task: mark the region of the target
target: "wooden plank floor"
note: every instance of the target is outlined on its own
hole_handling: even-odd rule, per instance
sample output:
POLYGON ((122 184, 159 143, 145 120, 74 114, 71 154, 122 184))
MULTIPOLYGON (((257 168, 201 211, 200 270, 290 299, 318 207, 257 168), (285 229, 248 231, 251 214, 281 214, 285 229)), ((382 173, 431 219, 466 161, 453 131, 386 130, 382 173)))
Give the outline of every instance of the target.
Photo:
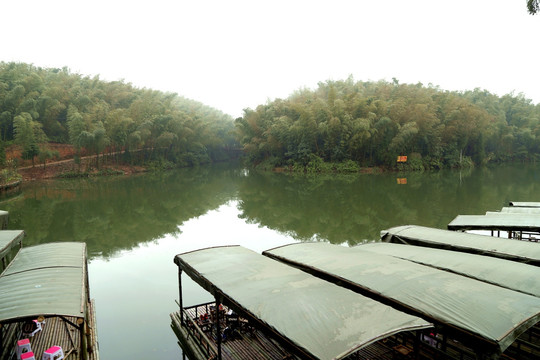
MULTIPOLYGON (((80 331, 75 327, 60 317, 45 318, 45 322, 42 326, 42 331, 37 332, 34 336, 28 337, 36 359, 41 359, 44 351, 53 346, 58 346, 62 347, 66 360, 83 360, 83 354, 79 350, 81 347, 81 338, 80 331)), ((7 351, 2 352, 0 359, 16 359, 15 352, 16 343, 18 339, 24 338, 21 333, 22 326, 19 322, 8 325, 5 334, 6 346, 7 351)), ((89 304, 90 315, 87 326, 91 332, 90 337, 94 342, 93 351, 89 353, 89 360, 99 360, 99 353, 97 345, 97 329, 95 321, 94 303, 89 304)), ((76 324, 76 318, 72 317, 65 317, 68 320, 76 324)))
MULTIPOLYGON (((263 360, 283 360, 290 354, 268 337, 258 330, 252 332, 248 332, 238 331, 234 340, 227 340, 222 343, 222 359, 227 360, 262 359, 263 360)), ((184 342, 195 350, 193 355, 198 359, 206 359, 210 357, 197 351, 198 346, 193 336, 186 327, 180 324, 180 315, 178 311, 176 313, 171 314, 172 326, 178 336, 182 336, 184 342)), ((189 309, 190 316, 195 319, 198 315, 206 313, 205 306, 202 307, 189 309)), ((217 348, 217 343, 211 331, 204 332, 206 340, 215 348, 217 348)), ((225 330, 225 325, 221 328, 225 330)), ((295 357, 290 358, 295 360, 295 357)))

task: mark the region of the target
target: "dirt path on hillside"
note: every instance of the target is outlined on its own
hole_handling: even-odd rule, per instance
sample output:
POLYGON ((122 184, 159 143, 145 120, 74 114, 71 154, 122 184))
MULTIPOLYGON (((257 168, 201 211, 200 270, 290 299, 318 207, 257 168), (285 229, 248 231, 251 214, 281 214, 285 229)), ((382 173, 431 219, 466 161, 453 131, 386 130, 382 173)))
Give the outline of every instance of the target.
MULTIPOLYGON (((55 178, 64 173, 81 171, 91 173, 97 173, 95 162, 96 155, 80 156, 80 165, 75 163, 74 159, 75 155, 75 150, 72 145, 66 144, 48 143, 47 148, 56 152, 59 158, 57 161, 47 162, 45 166, 37 163, 32 167, 30 160, 21 160, 21 149, 17 146, 11 146, 6 151, 7 159, 16 159, 21 166, 16 170, 22 175, 24 181, 55 178)), ((100 165, 100 170, 110 170, 119 171, 127 175, 147 171, 144 167, 139 166, 121 165, 110 162, 100 165)), ((117 153, 109 153, 104 156, 112 156, 117 153)))
MULTIPOLYGON (((74 172, 79 171, 79 165, 74 163, 74 159, 66 159, 48 163, 44 167, 42 164, 33 166, 26 166, 17 169, 23 178, 23 181, 30 181, 34 180, 55 178, 64 173, 74 172)), ((121 172, 125 175, 128 175, 147 171, 144 167, 127 165, 113 164, 104 164, 106 165, 101 165, 99 170, 112 170, 121 172)), ((95 156, 90 156, 82 157, 80 167, 82 171, 90 173, 98 173, 98 169, 95 166, 95 156), (94 163, 92 168, 90 163, 94 163)))

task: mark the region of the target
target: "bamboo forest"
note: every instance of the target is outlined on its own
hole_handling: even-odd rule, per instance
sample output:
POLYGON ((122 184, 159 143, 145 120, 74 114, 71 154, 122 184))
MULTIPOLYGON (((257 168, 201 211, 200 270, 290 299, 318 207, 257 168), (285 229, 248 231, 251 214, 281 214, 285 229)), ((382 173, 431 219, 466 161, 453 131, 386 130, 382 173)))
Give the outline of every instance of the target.
POLYGON ((320 81, 316 89, 299 89, 285 99, 274 99, 253 109, 245 108, 242 116, 236 119, 204 104, 170 93, 135 87, 123 81, 109 82, 71 72, 68 68, 43 68, 24 63, 0 62, 0 166, 7 167, 6 150, 8 146, 19 146, 22 159, 45 163, 58 156, 47 145, 51 143, 71 144, 76 152, 75 156, 90 154, 98 156, 108 154, 117 162, 140 163, 151 161, 166 162, 182 167, 227 160, 234 153, 242 151, 245 164, 265 169, 285 169, 308 172, 355 172, 367 167, 415 170, 466 167, 494 162, 535 161, 540 155, 540 106, 520 94, 495 95, 487 90, 447 91, 431 84, 401 84, 395 78, 390 81, 357 81, 353 79, 320 81), (395 162, 398 157, 407 157, 406 163, 395 162))

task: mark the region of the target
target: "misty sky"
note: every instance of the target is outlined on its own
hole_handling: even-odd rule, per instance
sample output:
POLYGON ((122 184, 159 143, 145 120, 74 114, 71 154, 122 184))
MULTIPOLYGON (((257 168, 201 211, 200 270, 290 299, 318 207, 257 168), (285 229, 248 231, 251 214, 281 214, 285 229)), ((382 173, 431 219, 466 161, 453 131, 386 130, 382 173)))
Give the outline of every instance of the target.
POLYGON ((92 0, 47 0, 0 0, 0 61, 26 62, 42 67, 68 67, 74 72, 110 81, 122 79, 136 86, 171 92, 196 100, 236 117, 247 107, 253 108, 276 98, 285 98, 299 88, 315 88, 319 81, 346 79, 351 74, 355 80, 372 81, 397 79, 402 83, 430 83, 446 90, 471 90, 478 87, 501 96, 514 91, 540 104, 540 15, 532 16, 527 13, 525 0, 399 0, 303 1, 290 0, 212 1, 154 0, 150 1, 92 0))

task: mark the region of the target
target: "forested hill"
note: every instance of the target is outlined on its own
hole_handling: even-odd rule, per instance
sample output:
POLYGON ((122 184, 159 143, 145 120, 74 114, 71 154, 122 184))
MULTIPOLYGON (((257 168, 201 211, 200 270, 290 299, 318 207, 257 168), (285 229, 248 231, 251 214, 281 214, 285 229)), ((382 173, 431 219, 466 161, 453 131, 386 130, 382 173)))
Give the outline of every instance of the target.
POLYGON ((6 144, 14 143, 21 146, 25 158, 32 159, 47 153, 46 145, 47 141, 73 144, 76 149, 98 154, 104 151, 137 150, 144 149, 146 154, 184 165, 203 163, 222 158, 225 149, 234 145, 234 123, 231 117, 198 102, 169 93, 135 87, 122 81, 108 82, 72 73, 67 68, 57 69, 48 69, 22 63, 0 63, 0 155, 4 155, 3 151, 6 144))
POLYGON ((344 169, 355 169, 359 166, 375 166, 396 167, 397 156, 408 156, 406 167, 415 169, 453 167, 485 163, 489 161, 530 160, 538 159, 540 152, 540 107, 522 96, 506 95, 499 97, 487 91, 477 89, 465 92, 450 92, 431 86, 401 84, 395 79, 391 82, 356 82, 350 78, 343 81, 329 81, 319 84, 316 90, 299 90, 285 100, 279 99, 244 111, 244 116, 236 120, 237 132, 251 163, 270 167, 291 166, 309 171, 321 171, 330 163, 344 169))
MULTIPOLYGON (((238 148, 237 141, 242 145, 250 163, 272 168, 286 166, 308 171, 347 170, 355 171, 361 166, 395 167, 397 156, 407 155, 407 163, 398 165, 414 169, 453 167, 497 161, 524 160, 538 160, 540 153, 540 106, 519 95, 508 94, 500 97, 480 89, 464 92, 448 92, 432 86, 401 84, 397 81, 363 82, 351 79, 321 82, 315 90, 299 90, 286 99, 277 99, 244 112, 244 116, 233 121, 231 117, 205 105, 170 93, 138 88, 122 81, 109 82, 72 73, 67 69, 46 69, 27 64, 0 62, 0 168, 5 161, 5 144, 18 144, 25 158, 45 161, 52 155, 45 145, 49 142, 70 143, 79 151, 96 154, 123 152, 128 155, 134 151, 140 159, 166 160, 184 166, 226 159, 228 149, 238 148)), ((133 161, 133 155, 124 158, 133 161)))

